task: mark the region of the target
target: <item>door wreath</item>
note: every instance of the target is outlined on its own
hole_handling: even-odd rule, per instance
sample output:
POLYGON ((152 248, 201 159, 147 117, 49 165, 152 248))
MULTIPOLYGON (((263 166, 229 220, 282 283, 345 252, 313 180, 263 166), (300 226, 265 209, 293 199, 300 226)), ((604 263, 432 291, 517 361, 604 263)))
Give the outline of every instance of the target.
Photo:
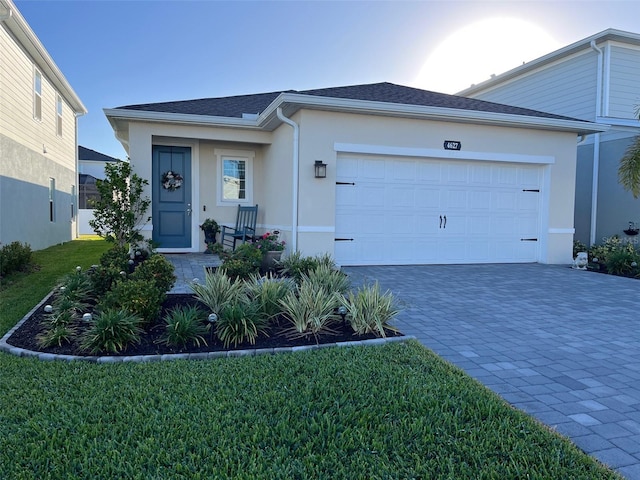
POLYGON ((174 191, 180 188, 183 184, 183 177, 178 173, 174 172, 170 170, 162 174, 162 178, 161 180, 163 188, 170 191, 174 191))

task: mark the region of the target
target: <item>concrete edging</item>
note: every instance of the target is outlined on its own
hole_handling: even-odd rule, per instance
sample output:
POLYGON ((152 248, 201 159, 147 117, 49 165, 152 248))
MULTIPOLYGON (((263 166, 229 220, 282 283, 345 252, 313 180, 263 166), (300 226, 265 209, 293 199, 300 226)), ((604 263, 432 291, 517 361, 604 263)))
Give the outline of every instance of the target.
POLYGON ((382 345, 388 343, 411 340, 417 338, 413 336, 403 336, 372 339, 368 340, 341 342, 289 347, 263 348, 195 353, 122 356, 88 356, 55 354, 28 350, 10 345, 7 341, 16 330, 25 322, 43 305, 47 302, 54 292, 53 289, 13 327, 0 339, 0 351, 21 357, 34 357, 42 361, 83 361, 109 364, 129 362, 142 363, 162 361, 187 360, 207 360, 217 358, 225 358, 301 352, 333 347, 367 346, 382 345))

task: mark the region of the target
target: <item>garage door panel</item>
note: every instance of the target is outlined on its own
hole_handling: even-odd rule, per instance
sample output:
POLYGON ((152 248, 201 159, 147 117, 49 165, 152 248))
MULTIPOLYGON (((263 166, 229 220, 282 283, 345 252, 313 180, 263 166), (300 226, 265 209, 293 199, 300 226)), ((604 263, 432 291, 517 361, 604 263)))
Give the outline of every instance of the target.
POLYGON ((387 200, 389 205, 394 208, 398 208, 400 211, 403 208, 410 208, 412 211, 416 205, 415 197, 415 193, 413 187, 401 188, 402 187, 393 188, 395 187, 390 187, 387 193, 387 200))
POLYGON ((417 178, 421 184, 440 184, 442 180, 442 166, 440 163, 428 162, 418 162, 417 169, 417 178))
POLYGON ((538 166, 470 161, 373 157, 338 157, 338 182, 353 182, 355 185, 336 185, 336 238, 348 238, 354 241, 335 241, 335 259, 340 265, 441 263, 533 262, 537 259, 538 241, 524 242, 520 239, 537 239, 539 235, 540 192, 523 192, 523 190, 539 190, 542 179, 542 169, 538 166))
POLYGON ((384 160, 361 160, 359 164, 358 172, 358 176, 360 179, 371 180, 385 180, 386 176, 386 164, 384 160))
POLYGON ((499 191, 494 193, 493 198, 492 210, 500 212, 512 212, 516 211, 519 194, 518 192, 510 191, 499 191))
POLYGON ((465 164, 448 164, 447 173, 447 183, 451 184, 455 184, 468 183, 468 166, 465 164))
POLYGON ((360 193, 360 195, 356 195, 357 201, 357 205, 366 205, 372 208, 376 207, 380 208, 384 207, 385 199, 385 188, 382 184, 382 186, 367 186, 359 188, 354 188, 353 190, 360 193))
POLYGON ((491 210, 492 206, 492 194, 490 190, 479 190, 477 191, 473 191, 468 193, 469 203, 469 209, 476 211, 487 211, 491 210))
POLYGON ((388 177, 394 180, 405 180, 414 181, 416 177, 416 165, 414 161, 394 161, 390 163, 390 167, 391 171, 389 172, 388 177))
POLYGON ((456 189, 451 189, 445 192, 444 198, 446 199, 443 206, 444 214, 448 210, 453 210, 458 209, 467 210, 467 199, 468 193, 466 190, 456 189))
MULTIPOLYGON (((413 214, 399 214, 394 216, 386 215, 383 222, 384 233, 390 236, 407 235, 416 235, 416 216, 413 214)), ((397 239, 393 239, 393 241, 397 241, 397 239)))
POLYGON ((423 210, 434 210, 438 211, 441 207, 441 190, 438 188, 424 189, 426 188, 417 188, 415 195, 415 204, 416 208, 423 210))

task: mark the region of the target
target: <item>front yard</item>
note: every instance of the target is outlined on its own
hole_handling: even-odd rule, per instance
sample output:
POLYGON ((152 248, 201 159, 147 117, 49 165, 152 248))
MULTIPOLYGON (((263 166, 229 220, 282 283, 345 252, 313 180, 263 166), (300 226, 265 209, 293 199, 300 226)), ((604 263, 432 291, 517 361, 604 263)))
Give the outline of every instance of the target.
MULTIPOLYGON (((332 348, 318 351, 201 361, 105 364, 45 362, 0 353, 0 478, 27 479, 90 478, 172 479, 181 478, 534 478, 621 478, 525 414, 512 408, 493 393, 416 342, 375 347, 332 348)), ((47 293, 55 281, 51 265, 60 263, 60 276, 81 262, 96 263, 101 252, 97 242, 75 242, 38 253, 38 258, 47 259, 41 270, 4 286, 0 294, 3 333, 47 293), (22 306, 8 315, 4 307, 9 299, 22 306)))

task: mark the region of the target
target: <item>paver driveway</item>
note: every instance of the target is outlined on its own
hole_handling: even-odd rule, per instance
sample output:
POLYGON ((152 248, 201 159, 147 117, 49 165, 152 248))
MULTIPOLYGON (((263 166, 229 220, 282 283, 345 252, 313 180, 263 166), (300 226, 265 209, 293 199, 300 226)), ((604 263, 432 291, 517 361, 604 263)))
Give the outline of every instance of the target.
POLYGON ((364 281, 378 281, 383 289, 390 289, 399 299, 403 312, 399 315, 398 325, 404 333, 414 335, 427 347, 464 370, 512 404, 569 437, 582 449, 631 479, 640 479, 640 280, 573 270, 567 267, 535 264, 492 265, 451 265, 344 268, 356 285, 364 281))

